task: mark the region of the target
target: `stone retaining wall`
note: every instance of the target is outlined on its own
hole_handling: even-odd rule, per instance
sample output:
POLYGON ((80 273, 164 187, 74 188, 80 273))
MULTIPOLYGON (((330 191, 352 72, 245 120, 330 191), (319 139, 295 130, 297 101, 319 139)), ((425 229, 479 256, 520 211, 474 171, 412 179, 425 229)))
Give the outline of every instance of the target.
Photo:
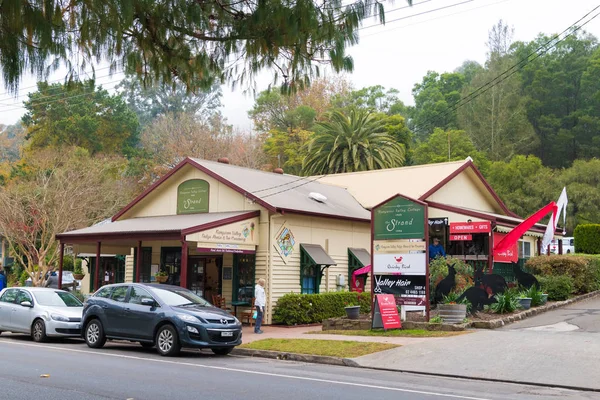
MULTIPOLYGON (((323 331, 334 330, 371 330, 371 322, 369 314, 364 316, 357 320, 352 320, 344 317, 327 319, 328 320, 323 321, 322 328, 323 331)), ((402 329, 421 329, 428 330, 451 331, 464 331, 470 324, 455 324, 433 323, 433 324, 422 322, 402 321, 402 329)))

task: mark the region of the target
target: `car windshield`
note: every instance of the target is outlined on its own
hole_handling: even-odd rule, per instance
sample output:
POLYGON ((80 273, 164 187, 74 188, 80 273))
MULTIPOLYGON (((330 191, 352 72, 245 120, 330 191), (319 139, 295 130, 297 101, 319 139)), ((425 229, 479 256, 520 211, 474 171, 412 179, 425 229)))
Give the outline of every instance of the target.
POLYGON ((170 306, 183 306, 190 305, 209 306, 210 304, 206 300, 190 291, 183 289, 168 290, 157 288, 153 288, 154 293, 165 303, 170 306))
POLYGON ((80 300, 71 294, 66 292, 54 291, 45 291, 33 293, 39 305, 58 307, 82 307, 83 305, 80 300))

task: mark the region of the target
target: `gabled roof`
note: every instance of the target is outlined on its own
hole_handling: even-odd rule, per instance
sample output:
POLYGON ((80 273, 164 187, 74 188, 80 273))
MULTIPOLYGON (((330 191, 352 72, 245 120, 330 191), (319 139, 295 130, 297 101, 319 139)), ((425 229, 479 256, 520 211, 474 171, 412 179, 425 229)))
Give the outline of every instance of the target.
POLYGON ((286 212, 328 217, 333 217, 366 222, 370 221, 370 213, 346 190, 340 187, 324 184, 313 178, 268 172, 216 162, 192 158, 186 158, 164 176, 125 207, 112 218, 114 222, 170 177, 186 165, 196 168, 269 210, 273 212, 286 212), (309 193, 318 193, 326 197, 326 201, 320 202, 309 197, 309 193))

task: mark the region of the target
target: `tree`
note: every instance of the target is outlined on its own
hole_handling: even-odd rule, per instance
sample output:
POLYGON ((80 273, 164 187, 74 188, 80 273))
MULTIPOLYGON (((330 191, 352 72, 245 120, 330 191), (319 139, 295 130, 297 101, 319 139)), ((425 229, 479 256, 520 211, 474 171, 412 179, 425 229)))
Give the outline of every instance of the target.
POLYGON ((115 156, 90 156, 85 149, 63 148, 59 150, 49 149, 42 150, 20 161, 18 174, 0 189, 0 230, 8 241, 11 251, 23 265, 35 286, 43 286, 48 268, 57 264, 59 254, 57 250, 55 235, 70 230, 86 227, 113 214, 128 202, 133 194, 130 189, 134 186, 123 175, 127 162, 122 158, 115 156))
POLYGON ((24 129, 21 123, 17 123, 13 125, 4 125, 0 124, 0 162, 8 161, 11 162, 18 160, 20 156, 20 151, 21 147, 24 143, 26 134, 24 129))
POLYGON ((138 144, 139 126, 137 117, 127 106, 120 96, 112 96, 105 90, 100 87, 96 87, 93 80, 65 85, 57 83, 51 85, 45 82, 38 83, 38 90, 28 95, 28 100, 24 103, 27 111, 22 120, 27 129, 27 138, 31 140, 28 145, 31 149, 37 149, 49 147, 74 146, 85 148, 93 154, 101 152, 127 154, 138 144))
POLYGON ((461 98, 461 92, 464 86, 464 76, 460 73, 446 73, 440 74, 430 70, 420 83, 415 85, 412 91, 415 103, 414 107, 410 109, 409 113, 411 120, 409 127, 416 135, 420 139, 424 139, 438 127, 444 130, 451 129, 457 129, 457 119, 455 106, 461 98))
POLYGON ((270 131, 264 143, 264 151, 271 166, 283 168, 286 173, 297 175, 301 175, 302 171, 303 161, 307 154, 307 144, 315 133, 298 128, 294 128, 287 131, 283 131, 274 129, 270 131))
POLYGON ((477 149, 485 152, 491 160, 510 160, 514 154, 528 154, 535 149, 537 142, 535 133, 527 118, 525 104, 526 100, 522 95, 519 75, 501 75, 506 71, 510 69, 517 61, 510 51, 513 33, 512 29, 501 20, 489 31, 488 46, 488 58, 485 69, 473 76, 471 84, 464 89, 464 98, 471 93, 479 94, 458 110, 458 116, 459 124, 470 136, 477 149), (501 80, 495 78, 499 76, 503 76, 501 80))
POLYGON ((157 84, 147 88, 134 76, 129 75, 117 86, 129 107, 136 113, 141 126, 145 126, 152 122, 156 117, 170 113, 176 114, 183 113, 193 114, 204 120, 210 118, 221 106, 222 89, 217 84, 205 91, 199 91, 195 93, 188 92, 182 84, 176 83, 171 85, 157 84))
POLYGON ((341 0, 325 1, 302 0, 298 1, 269 0, 257 2, 245 0, 235 2, 180 0, 175 1, 111 0, 103 1, 75 0, 67 3, 61 0, 34 0, 26 2, 6 1, 0 2, 0 68, 5 82, 15 91, 24 71, 31 70, 43 76, 49 59, 58 60, 50 65, 56 69, 62 61, 73 70, 101 59, 107 59, 113 69, 120 66, 144 79, 147 86, 156 81, 169 84, 177 80, 193 91, 196 87, 210 88, 216 80, 227 79, 243 84, 263 68, 270 67, 276 69, 274 80, 281 78, 289 90, 301 87, 320 73, 320 64, 327 64, 336 72, 353 70, 353 61, 346 53, 346 47, 358 43, 357 33, 364 19, 376 15, 381 23, 385 21, 384 5, 378 1, 366 0, 342 5, 341 0), (76 65, 71 60, 81 60, 82 64, 76 65))
POLYGON ((405 116, 407 110, 405 105, 399 100, 398 96, 399 90, 391 88, 387 90, 380 84, 375 86, 367 87, 344 94, 335 98, 333 102, 333 106, 347 112, 353 109, 363 109, 372 112, 377 112, 387 114, 400 114, 405 116))
POLYGON ((384 123, 384 131, 396 140, 395 141, 403 145, 405 152, 406 162, 411 161, 412 153, 414 145, 414 139, 413 134, 406 125, 406 121, 404 117, 397 114, 389 115, 382 113, 373 113, 373 118, 384 123))
POLYGON ((476 150, 475 146, 467 133, 461 130, 451 130, 445 131, 437 127, 427 140, 418 144, 415 149, 413 155, 413 160, 414 164, 425 164, 464 160, 468 157, 472 158, 477 166, 482 170, 486 170, 488 165, 488 161, 484 154, 476 150))
MULTIPOLYGON (((576 160, 571 167, 562 171, 559 176, 560 185, 567 187, 569 202, 567 224, 567 230, 572 233, 577 224, 600 223, 600 160, 595 158, 590 160, 576 160)), ((561 190, 558 186, 557 190, 561 190)))
POLYGON ((385 131, 385 123, 381 120, 377 120, 374 116, 363 110, 352 110, 348 117, 339 111, 332 112, 328 121, 316 124, 322 129, 317 131, 309 143, 307 150, 308 154, 303 163, 303 173, 310 175, 350 172, 389 168, 402 166, 405 159, 405 148, 385 131))

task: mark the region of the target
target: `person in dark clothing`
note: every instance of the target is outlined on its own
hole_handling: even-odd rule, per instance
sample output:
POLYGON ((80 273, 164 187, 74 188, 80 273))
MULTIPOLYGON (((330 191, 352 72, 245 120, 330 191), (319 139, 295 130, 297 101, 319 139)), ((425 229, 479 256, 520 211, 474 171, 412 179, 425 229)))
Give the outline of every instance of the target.
POLYGON ((446 255, 445 251, 443 247, 440 243, 439 238, 437 238, 437 237, 433 239, 433 244, 429 244, 429 256, 430 260, 432 260, 438 257, 445 257, 446 255))
POLYGON ((7 287, 7 280, 4 271, 2 267, 0 267, 0 291, 7 287))

